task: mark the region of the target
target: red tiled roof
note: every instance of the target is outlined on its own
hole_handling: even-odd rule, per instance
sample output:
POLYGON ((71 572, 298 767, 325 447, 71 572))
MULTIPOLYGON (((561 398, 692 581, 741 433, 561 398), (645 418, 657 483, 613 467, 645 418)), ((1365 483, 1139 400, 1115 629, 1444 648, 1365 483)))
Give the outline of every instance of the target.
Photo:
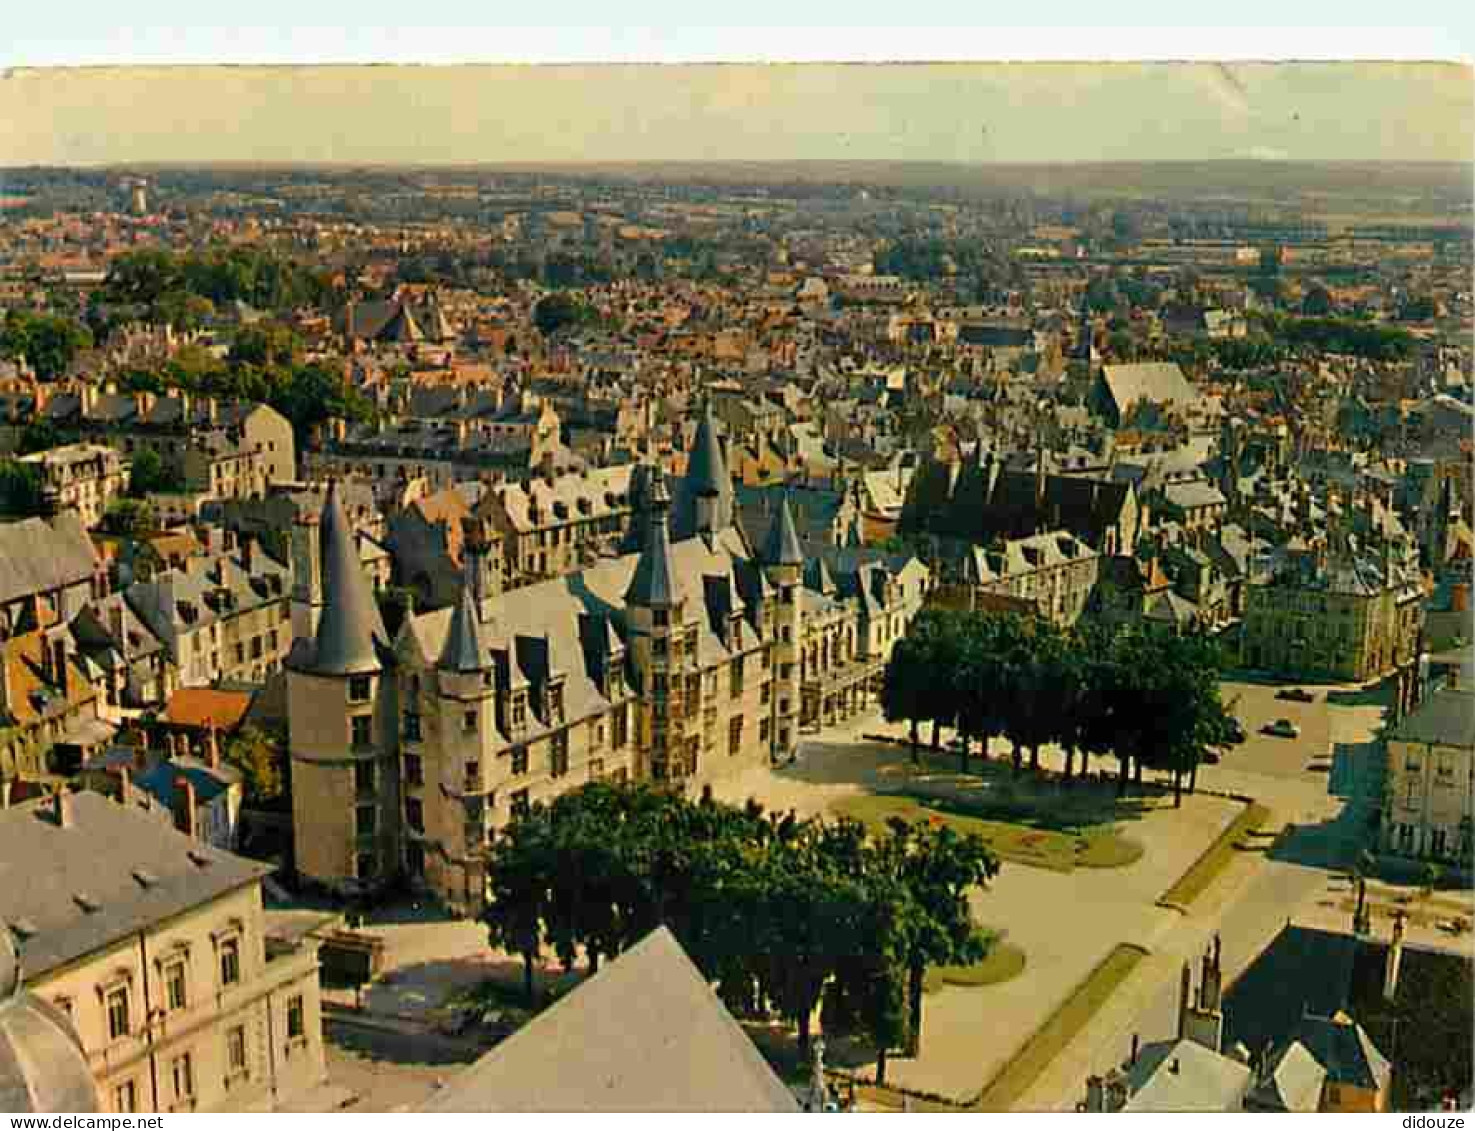
POLYGON ((163 716, 164 721, 175 725, 202 729, 209 726, 228 731, 234 730, 241 722, 250 707, 253 697, 252 693, 199 688, 177 690, 170 699, 163 716))

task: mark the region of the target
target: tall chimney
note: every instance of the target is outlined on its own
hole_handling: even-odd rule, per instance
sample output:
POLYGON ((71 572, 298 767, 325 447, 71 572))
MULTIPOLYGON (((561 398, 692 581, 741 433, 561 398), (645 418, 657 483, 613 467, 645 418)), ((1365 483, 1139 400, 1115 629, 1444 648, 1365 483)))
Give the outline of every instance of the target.
POLYGON ((193 784, 186 775, 176 775, 173 781, 174 791, 174 818, 176 827, 188 837, 194 840, 197 836, 196 819, 196 796, 193 784))
POLYGON ((1403 913, 1399 912, 1395 917, 1391 941, 1386 955, 1383 994, 1385 1000, 1393 1001, 1396 997, 1402 958, 1405 930, 1403 913))
POLYGON ((1182 966, 1180 980, 1179 1005, 1177 1019, 1177 1040, 1183 1040, 1186 1034, 1188 1013, 1190 1006, 1191 978, 1191 971, 1189 963, 1185 961, 1182 966))
POLYGON ((122 765, 118 767, 117 774, 119 781, 119 802, 126 807, 131 806, 132 800, 132 792, 131 771, 128 765, 122 765))
POLYGON ((61 786, 52 794, 51 805, 54 822, 59 828, 68 828, 71 824, 71 803, 67 787, 61 786))
POLYGON ((205 721, 206 727, 205 743, 206 759, 211 769, 219 771, 220 767, 221 755, 218 729, 208 717, 205 721))

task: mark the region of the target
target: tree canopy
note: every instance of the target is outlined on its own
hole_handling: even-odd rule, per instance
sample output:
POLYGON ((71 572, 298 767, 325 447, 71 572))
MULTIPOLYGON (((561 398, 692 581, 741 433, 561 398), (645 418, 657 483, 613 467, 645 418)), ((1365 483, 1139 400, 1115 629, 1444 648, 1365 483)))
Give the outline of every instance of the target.
POLYGON ((961 767, 967 771, 971 742, 1001 736, 1011 744, 1016 771, 1028 752, 1031 769, 1037 769, 1041 747, 1055 743, 1066 752, 1065 780, 1074 777, 1077 754, 1085 771, 1093 754, 1117 758, 1122 786, 1145 767, 1173 773, 1176 792, 1186 777, 1190 783, 1209 748, 1229 742, 1231 720, 1221 701, 1218 682, 1221 659, 1217 644, 1204 637, 1141 628, 1113 633, 1087 621, 1068 630, 1045 620, 1008 612, 965 612, 926 608, 894 648, 883 680, 882 705, 888 720, 911 722, 914 758, 920 722, 957 728, 961 767))
POLYGON ((52 380, 64 373, 78 352, 91 347, 93 343, 92 335, 87 326, 69 316, 12 309, 7 312, 0 326, 0 357, 14 360, 24 357, 41 380, 52 380))
POLYGON ((595 969, 601 958, 618 954, 658 925, 666 925, 729 1002, 748 1010, 765 1004, 798 1026, 801 1044, 807 1045, 811 1017, 828 983, 878 1045, 878 1052, 919 1041, 921 980, 927 966, 976 960, 980 945, 966 893, 997 874, 998 861, 979 838, 897 822, 884 837, 869 837, 861 823, 769 814, 753 802, 743 809, 703 799, 699 803, 653 785, 594 782, 525 811, 494 839, 489 869, 487 924, 491 943, 522 955, 530 997, 534 962, 546 947, 567 967, 583 955, 595 969), (910 994, 911 1016, 902 1006, 910 994))

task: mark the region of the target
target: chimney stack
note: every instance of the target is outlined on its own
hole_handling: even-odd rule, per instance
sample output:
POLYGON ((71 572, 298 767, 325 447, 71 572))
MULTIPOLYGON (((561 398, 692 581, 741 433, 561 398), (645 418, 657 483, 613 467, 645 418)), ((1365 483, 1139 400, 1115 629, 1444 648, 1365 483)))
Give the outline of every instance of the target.
POLYGON ((1182 966, 1180 978, 1180 986, 1178 1016, 1177 1021, 1177 1039, 1181 1040, 1185 1038, 1187 1027, 1187 1022, 1190 1005, 1191 981, 1191 971, 1189 963, 1185 961, 1182 966))
POLYGON ((1405 916, 1401 911, 1396 914, 1393 927, 1392 936, 1385 960, 1385 974, 1383 990, 1383 997, 1389 1001, 1395 1001, 1400 973, 1405 930, 1404 922, 1405 916))
POLYGON ((214 726, 213 721, 207 718, 205 722, 206 726, 205 745, 207 762, 212 770, 220 770, 221 755, 218 728, 214 726))
POLYGON ((185 775, 176 775, 173 780, 174 794, 174 816, 176 827, 188 837, 194 840, 197 836, 196 819, 196 796, 193 784, 185 775))
POLYGON ((67 787, 61 786, 52 794, 51 805, 54 822, 59 828, 68 828, 71 824, 71 803, 67 787))
POLYGON ((126 807, 130 806, 132 802, 132 794, 131 771, 127 765, 123 765, 118 768, 117 774, 119 781, 119 803, 126 807))
POLYGON ((0 810, 8 809, 11 804, 14 780, 8 776, 0 779, 0 810))

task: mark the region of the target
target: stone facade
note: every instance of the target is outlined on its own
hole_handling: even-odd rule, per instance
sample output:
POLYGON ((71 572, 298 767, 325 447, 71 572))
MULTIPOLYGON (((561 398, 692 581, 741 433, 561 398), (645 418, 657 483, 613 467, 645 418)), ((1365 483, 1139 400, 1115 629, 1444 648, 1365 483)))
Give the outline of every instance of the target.
POLYGON ((1294 677, 1362 681, 1409 669, 1416 663, 1424 612, 1416 562, 1391 551, 1381 559, 1349 552, 1329 552, 1324 544, 1285 551, 1266 576, 1252 580, 1247 587, 1241 650, 1242 661, 1248 668, 1287 673, 1294 677))
POLYGON ((72 444, 23 457, 21 462, 36 467, 41 475, 43 499, 54 509, 70 508, 76 511, 89 529, 99 523, 111 502, 127 490, 130 465, 112 448, 94 444, 72 444))
POLYGON ((927 571, 916 561, 854 551, 833 563, 839 588, 804 578, 804 559, 786 507, 758 552, 734 522, 731 487, 710 419, 699 430, 689 471, 672 500, 658 472, 652 474, 634 525, 643 548, 551 580, 504 592, 490 546, 474 520, 464 528, 461 593, 453 606, 408 616, 391 643, 368 605, 349 616, 334 603, 364 601, 362 582, 336 574, 351 552, 335 546, 346 526, 331 495, 321 523, 304 523, 293 617, 298 637, 287 666, 297 868, 303 879, 346 894, 370 889, 401 874, 462 914, 476 914, 483 907, 490 838, 521 810, 595 778, 633 778, 690 790, 793 753, 803 703, 822 688, 816 719, 858 709, 874 686, 892 644, 920 605, 927 571))
POLYGON ((42 897, 23 887, 0 899, 0 908, 18 935, 27 988, 60 1009, 77 1031, 105 1109, 118 1113, 271 1111, 279 1102, 325 1082, 316 944, 269 937, 260 884, 267 869, 195 843, 149 812, 90 793, 67 797, 64 823, 27 805, 0 814, 38 850, 36 865, 60 899, 42 897), (75 887, 72 914, 90 916, 86 944, 65 917, 75 887), (84 877, 90 850, 112 857, 107 865, 84 877), (78 905, 96 899, 95 911, 78 905), (47 836, 36 837, 38 820, 47 836))
POLYGON ((1454 864, 1469 869, 1475 849, 1471 826, 1475 819, 1475 691, 1463 679, 1434 691, 1427 700, 1395 726, 1387 739, 1384 814, 1381 837, 1383 849, 1392 854, 1454 864))

